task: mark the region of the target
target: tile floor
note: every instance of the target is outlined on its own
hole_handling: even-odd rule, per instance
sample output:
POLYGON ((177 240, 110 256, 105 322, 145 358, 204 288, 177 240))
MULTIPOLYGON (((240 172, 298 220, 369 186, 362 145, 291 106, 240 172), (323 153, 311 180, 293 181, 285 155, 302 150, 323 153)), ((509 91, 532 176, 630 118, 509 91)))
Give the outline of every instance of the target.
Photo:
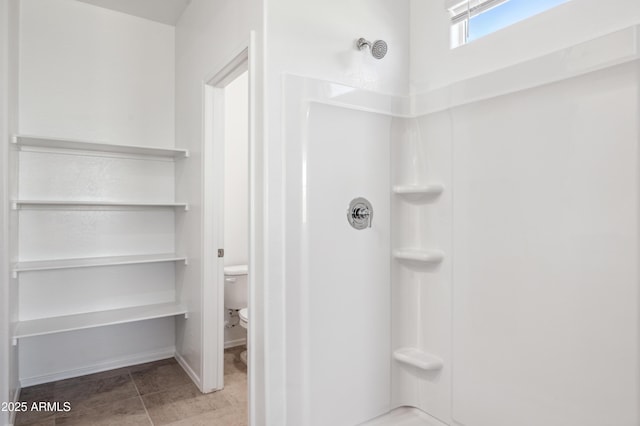
POLYGON ((247 426, 247 376, 246 367, 239 358, 244 346, 225 350, 224 376, 225 388, 221 391, 202 395, 174 359, 170 359, 24 388, 21 393, 21 400, 30 404, 35 401, 61 402, 70 401, 72 410, 55 414, 35 411, 19 413, 15 426, 48 426, 60 425, 79 426, 136 426, 140 425, 149 426, 169 425, 174 426, 247 426))

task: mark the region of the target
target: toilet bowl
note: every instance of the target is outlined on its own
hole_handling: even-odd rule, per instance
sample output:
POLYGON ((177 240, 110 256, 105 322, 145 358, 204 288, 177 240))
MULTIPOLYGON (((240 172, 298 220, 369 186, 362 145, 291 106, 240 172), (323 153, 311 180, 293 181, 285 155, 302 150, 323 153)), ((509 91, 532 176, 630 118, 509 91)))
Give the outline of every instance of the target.
MULTIPOLYGON (((248 328, 248 308, 244 308, 239 311, 240 325, 242 327, 246 329, 248 328)), ((243 351, 240 355, 241 360, 246 364, 247 364, 247 351, 243 351)))
POLYGON ((240 324, 243 328, 247 329, 248 323, 248 308, 244 308, 239 311, 240 324))

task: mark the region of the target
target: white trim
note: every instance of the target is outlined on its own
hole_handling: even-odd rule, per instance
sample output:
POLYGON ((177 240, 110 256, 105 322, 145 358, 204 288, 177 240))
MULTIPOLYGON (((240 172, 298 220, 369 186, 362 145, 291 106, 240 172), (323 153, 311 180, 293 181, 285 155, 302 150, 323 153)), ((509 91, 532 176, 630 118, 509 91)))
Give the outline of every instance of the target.
MULTIPOLYGON (((249 63, 249 40, 241 45, 227 61, 216 70, 211 75, 204 83, 204 132, 202 152, 203 186, 203 238, 202 259, 217 259, 217 262, 203 262, 202 321, 202 375, 200 389, 204 393, 223 388, 224 352, 224 258, 217 258, 217 249, 224 247, 224 87, 244 72, 253 73, 249 63)), ((249 93, 254 90, 249 79, 249 93)))
POLYGON ((174 356, 176 360, 185 372, 191 379, 198 388, 201 389, 202 383, 200 379, 187 362, 179 353, 175 352, 174 356))
POLYGON ((38 376, 24 378, 20 378, 20 387, 25 387, 67 379, 111 370, 160 360, 169 358, 173 358, 176 354, 175 347, 173 346, 157 350, 114 359, 89 366, 38 376))
POLYGON ((263 94, 264 72, 260 73, 263 79, 259 82, 257 78, 258 72, 257 40, 256 31, 251 31, 250 35, 248 52, 249 84, 249 241, 249 264, 253 272, 248 277, 248 307, 254 320, 254 324, 260 321, 261 327, 248 327, 247 332, 247 353, 249 417, 249 426, 266 423, 266 416, 263 409, 257 408, 265 406, 267 397, 263 380, 266 373, 264 368, 257 369, 258 359, 264 360, 266 356, 263 342, 266 338, 267 318, 265 317, 262 303, 258 306, 258 291, 256 283, 261 276, 260 282, 266 286, 266 274, 264 273, 262 259, 264 259, 263 236, 259 232, 266 233, 265 229, 260 223, 266 202, 261 197, 266 191, 266 180, 258 173, 263 171, 265 161, 262 142, 264 135, 264 127, 258 137, 258 111, 262 123, 265 110, 263 94), (260 346, 256 351, 256 345, 250 342, 258 342, 258 338, 261 342, 260 346), (258 89, 263 103, 258 106, 258 89), (260 371, 260 378, 255 372, 260 371))
POLYGON ((451 22, 454 24, 467 20, 469 17, 473 17, 481 14, 501 5, 509 1, 510 0, 487 0, 475 1, 471 7, 470 0, 465 0, 452 7, 448 8, 451 14, 451 22))

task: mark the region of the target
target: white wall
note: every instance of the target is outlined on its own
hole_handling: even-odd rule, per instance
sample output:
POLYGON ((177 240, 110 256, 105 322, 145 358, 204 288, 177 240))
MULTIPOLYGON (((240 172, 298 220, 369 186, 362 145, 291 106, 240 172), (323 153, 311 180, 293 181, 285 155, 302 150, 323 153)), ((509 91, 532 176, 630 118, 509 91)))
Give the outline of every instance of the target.
POLYGON ((398 370, 394 373, 394 403, 417 406, 447 423, 470 426, 600 424, 634 425, 639 423, 640 373, 637 269, 638 119, 640 74, 637 27, 610 33, 640 23, 638 2, 574 1, 455 50, 449 50, 448 19, 439 2, 412 2, 412 97, 419 143, 407 138, 404 161, 394 163, 402 173, 410 165, 424 168, 423 176, 441 178, 446 187, 442 197, 417 214, 410 205, 396 206, 394 239, 436 244, 448 254, 441 268, 417 273, 396 268, 395 273, 408 287, 398 291, 394 303, 394 340, 413 342, 442 356, 445 367, 438 375, 398 370), (409 312, 397 304, 414 302, 409 312))
MULTIPOLYGON (((296 403, 299 393, 296 386, 301 379, 295 371, 297 360, 287 358, 287 344, 295 345, 299 336, 286 334, 286 329, 300 319, 298 300, 288 292, 296 286, 296 249, 287 245, 289 212, 299 207, 287 200, 283 190, 286 182, 299 182, 303 175, 290 173, 283 131, 283 74, 295 74, 345 84, 349 86, 396 94, 406 94, 408 87, 407 71, 409 64, 408 49, 409 43, 408 18, 409 10, 407 1, 392 2, 359 0, 348 2, 334 0, 319 2, 301 2, 293 0, 275 0, 267 2, 266 41, 266 95, 268 102, 265 106, 267 148, 268 156, 265 179, 269 203, 266 211, 268 235, 265 263, 268 267, 267 276, 261 277, 267 298, 263 300, 268 330, 269 348, 266 366, 270 381, 267 386, 270 424, 302 424, 299 420, 311 421, 296 403), (355 41, 361 37, 386 40, 390 50, 384 59, 376 60, 367 52, 355 49, 355 41)), ((339 336, 343 330, 333 330, 339 336)), ((331 315, 331 310, 327 308, 326 315, 331 315)))
POLYGON ((174 27, 83 3, 70 0, 23 0, 21 13, 20 102, 20 132, 27 134, 108 142, 120 144, 174 147, 174 27))
POLYGON ((618 30, 640 21, 640 4, 635 0, 572 0, 555 8, 525 20, 456 49, 450 50, 449 30, 450 24, 448 11, 444 8, 444 0, 431 1, 411 0, 411 59, 410 72, 411 90, 414 94, 445 86, 451 83, 479 75, 562 49, 613 31, 618 30))
MULTIPOLYGON (((190 264, 181 278, 180 297, 189 307, 191 314, 189 320, 177 322, 177 351, 184 362, 199 378, 203 375, 203 364, 216 365, 218 360, 202 358, 202 333, 203 319, 202 302, 204 286, 212 286, 211 282, 203 283, 204 265, 217 262, 217 258, 203 259, 203 243, 212 243, 213 235, 203 236, 203 186, 204 102, 205 84, 248 44, 251 30, 255 30, 258 38, 255 67, 257 76, 261 75, 261 65, 262 3, 254 0, 233 1, 229 0, 192 0, 176 26, 176 145, 190 150, 191 155, 189 163, 177 168, 177 196, 190 204, 191 210, 178 225, 177 249, 189 256, 190 264)), ((264 416, 263 400, 251 397, 251 415, 260 425, 264 416)), ((264 369, 260 367, 251 374, 252 389, 263 388, 264 369)), ((263 348, 260 339, 254 339, 253 349, 256 354, 251 363, 261 364, 263 348)), ((254 191, 259 191, 262 185, 260 177, 261 163, 257 163, 257 175, 252 176, 254 191)), ((252 266, 256 275, 260 275, 262 259, 253 259, 252 266)), ((258 117, 257 137, 261 140, 260 126, 258 117)), ((262 231, 258 228, 255 235, 260 238, 262 231)), ((260 86, 256 90, 259 97, 262 92, 260 86)), ((257 101, 258 109, 262 102, 260 96, 257 101)), ((262 291, 261 285, 256 291, 262 291)))
POLYGON ((20 380, 27 386, 59 380, 142 363, 171 357, 175 351, 174 324, 173 318, 164 318, 156 320, 146 321, 50 335, 34 338, 20 339, 20 380))
POLYGON ((453 299, 453 419, 468 426, 533 425, 635 425, 640 421, 638 409, 640 367, 638 309, 638 163, 639 69, 636 62, 554 84, 458 108, 453 111, 454 206, 453 226, 454 266, 453 299))
POLYGON ((244 265, 248 264, 249 196, 249 173, 248 138, 249 134, 248 73, 245 72, 225 88, 225 173, 224 177, 225 185, 224 240, 225 256, 224 261, 225 265, 244 265))
MULTIPOLYGON (((300 262, 306 266, 300 278, 291 276, 296 285, 305 287, 299 302, 292 298, 291 303, 300 303, 303 323, 307 334, 299 343, 305 361, 302 394, 308 417, 296 421, 295 416, 288 420, 293 424, 352 426, 385 413, 390 409, 390 284, 389 258, 390 254, 389 163, 391 117, 331 106, 313 104, 308 108, 307 139, 300 158, 306 183, 302 192, 301 220, 290 210, 288 217, 288 233, 296 235, 296 225, 301 227, 300 262), (372 227, 361 230, 350 228, 345 213, 351 199, 364 197, 371 202, 373 210, 372 227)), ((292 158, 296 151, 292 147, 288 151, 292 158)), ((290 252, 289 262, 297 262, 290 252)), ((298 391, 292 385, 288 390, 293 393, 298 391)), ((296 352, 289 352, 288 356, 297 357, 296 352)), ((299 141, 290 140, 293 146, 299 141)), ((299 320, 294 316, 289 321, 299 320)))
POLYGON ((287 304, 286 345, 288 383, 287 392, 287 424, 304 425, 355 425, 384 413, 390 409, 391 318, 389 269, 390 219, 389 162, 391 118, 385 108, 375 114, 367 92, 319 80, 288 76, 285 80, 285 100, 287 169, 286 198, 290 207, 287 213, 287 304), (350 226, 345 213, 351 201, 358 197, 366 197, 373 206, 373 222, 370 228, 356 230, 350 226), (341 103, 339 93, 352 93, 362 103, 341 103))
MULTIPOLYGON (((268 19, 267 24, 269 53, 268 57, 270 78, 274 85, 283 72, 322 79, 351 86, 390 94, 405 95, 408 89, 407 71, 409 63, 408 0, 392 2, 359 0, 348 2, 333 0, 318 3, 289 0, 268 1, 268 19), (389 49, 387 55, 381 60, 374 59, 368 51, 358 51, 354 45, 360 36, 372 41, 379 39, 386 40, 389 49)), ((274 92, 274 102, 279 98, 274 92)))
MULTIPOLYGON (((174 141, 174 27, 70 0, 22 0, 20 14, 20 52, 19 133, 137 145, 173 147, 174 141)), ((175 251, 173 211, 150 212, 46 211, 20 211, 20 243, 13 244, 24 259, 109 255, 175 251), (145 224, 150 238, 134 238, 137 220, 145 224)), ((174 168, 170 162, 127 158, 65 155, 21 152, 21 196, 26 198, 101 199, 174 200, 173 178, 174 168)), ((174 319, 162 319, 132 324, 26 339, 20 342, 20 377, 27 385, 169 356, 174 353, 174 319)), ((173 266, 152 271, 142 268, 129 274, 125 268, 113 268, 103 271, 103 277, 116 275, 120 287, 105 284, 93 288, 102 296, 96 309, 118 308, 145 299, 145 294, 153 294, 151 302, 173 300, 173 266), (138 286, 134 283, 159 272, 164 272, 161 286, 138 286)), ((53 314, 74 313, 91 309, 78 291, 72 293, 78 299, 59 297, 86 278, 79 270, 64 278, 56 273, 25 275, 23 296, 43 294, 42 288, 60 288, 49 297, 53 314)), ((21 319, 43 316, 46 305, 37 306, 42 300, 24 297, 13 307, 21 307, 21 319)), ((18 220, 12 225, 12 232, 18 232, 18 220)))

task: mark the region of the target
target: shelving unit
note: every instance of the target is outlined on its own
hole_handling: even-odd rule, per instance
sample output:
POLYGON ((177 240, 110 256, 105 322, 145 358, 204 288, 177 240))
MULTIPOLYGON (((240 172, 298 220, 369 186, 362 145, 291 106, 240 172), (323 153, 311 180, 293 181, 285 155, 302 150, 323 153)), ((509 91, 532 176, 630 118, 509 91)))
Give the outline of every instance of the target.
POLYGON ((436 196, 441 194, 444 190, 444 185, 437 183, 432 184, 420 185, 398 185, 394 186, 392 190, 395 194, 413 196, 436 196))
POLYGON ((393 353, 393 358, 398 362, 426 371, 436 371, 442 369, 443 365, 443 361, 439 358, 431 354, 429 354, 419 349, 411 347, 406 347, 395 350, 393 353))
MULTIPOLYGON (((111 217, 113 210, 126 210, 116 215, 120 221, 140 216, 138 211, 132 217, 127 210, 132 210, 177 209, 188 211, 187 203, 167 202, 156 202, 147 195, 145 187, 153 183, 157 175, 145 174, 147 170, 161 171, 164 183, 173 181, 175 172, 172 165, 149 168, 159 160, 173 161, 189 157, 187 150, 109 144, 75 140, 18 135, 11 139, 20 152, 16 169, 20 171, 23 164, 29 164, 29 156, 70 154, 69 160, 74 166, 65 182, 71 182, 72 188, 55 187, 56 199, 36 199, 48 195, 47 177, 54 173, 65 173, 69 168, 59 168, 67 160, 58 158, 55 168, 44 161, 42 168, 26 167, 25 176, 17 175, 18 182, 36 176, 40 186, 32 184, 25 194, 14 194, 11 203, 13 210, 44 210, 35 214, 49 215, 48 210, 88 210, 69 217, 65 223, 71 234, 83 232, 88 223, 95 234, 95 246, 89 246, 87 257, 77 258, 54 258, 57 252, 50 252, 50 259, 19 262, 12 265, 12 275, 20 286, 21 273, 40 271, 42 274, 25 277, 25 284, 47 286, 54 283, 60 284, 53 275, 48 275, 47 271, 81 268, 112 267, 173 262, 188 264, 186 257, 175 253, 158 253, 101 257, 90 255, 101 251, 101 242, 108 236, 100 225, 94 223, 95 217, 111 217), (125 173, 116 176, 120 179, 138 179, 130 191, 128 185, 114 187, 102 168, 94 165, 130 164, 132 158, 138 162, 135 169, 114 167, 112 173, 125 173), (104 159, 77 162, 78 156, 109 157, 104 159), (111 193, 112 199, 98 199, 101 193, 111 193), (145 201, 117 201, 113 199, 134 199, 140 197, 145 201), (83 177, 89 178, 90 185, 85 185, 83 177)), ((59 303, 56 316, 18 321, 13 331, 13 343, 17 344, 19 339, 140 321, 183 315, 187 316, 187 309, 177 300, 166 297, 159 299, 146 291, 166 292, 166 280, 164 289, 146 281, 147 287, 140 292, 145 296, 138 298, 138 306, 126 306, 130 298, 105 310, 90 310, 91 302, 85 306, 68 306, 63 296, 49 303, 59 303)), ((124 281, 117 284, 134 287, 152 271, 159 271, 154 268, 131 271, 117 271, 124 281)), ((164 201, 174 196, 171 185, 151 196, 164 201)), ((21 293, 21 305, 35 303, 36 291, 21 293)), ((118 286, 99 288, 102 295, 117 291, 118 286)), ((136 250, 142 252, 152 249, 150 239, 136 250)), ((166 234, 166 222, 158 222, 157 232, 166 234)), ((19 232, 31 232, 20 220, 19 232)), ((39 230, 44 235, 32 234, 30 238, 46 238, 46 231, 39 230)), ((175 278, 167 278, 172 286, 175 278)), ((166 244, 164 249, 174 250, 166 244)))
POLYGON ((444 258, 444 253, 439 250, 431 250, 417 249, 408 248, 404 249, 398 249, 394 250, 393 255, 395 259, 409 261, 433 264, 436 264, 442 262, 444 258))
POLYGON ((93 312, 25 321, 18 322, 13 335, 15 345, 18 339, 92 328, 160 318, 181 315, 187 315, 187 309, 182 305, 175 303, 166 303, 119 309, 93 312))
POLYGON ((12 200, 11 203, 14 210, 24 207, 46 206, 55 207, 106 207, 135 208, 183 208, 186 212, 189 207, 187 203, 163 203, 133 202, 90 201, 69 201, 47 200, 12 200))
POLYGON ((28 272, 52 270, 81 268, 141 264, 150 263, 173 262, 183 261, 187 265, 187 258, 176 254, 155 254, 151 255, 137 255, 123 256, 101 257, 66 259, 57 259, 38 261, 20 262, 13 265, 12 272, 15 278, 20 272, 28 272))
POLYGON ((189 157, 188 150, 165 148, 148 147, 140 146, 120 145, 107 143, 45 137, 22 135, 14 135, 11 142, 20 148, 25 147, 33 147, 85 151, 89 151, 105 153, 113 153, 161 157, 172 158, 176 159, 189 157))

